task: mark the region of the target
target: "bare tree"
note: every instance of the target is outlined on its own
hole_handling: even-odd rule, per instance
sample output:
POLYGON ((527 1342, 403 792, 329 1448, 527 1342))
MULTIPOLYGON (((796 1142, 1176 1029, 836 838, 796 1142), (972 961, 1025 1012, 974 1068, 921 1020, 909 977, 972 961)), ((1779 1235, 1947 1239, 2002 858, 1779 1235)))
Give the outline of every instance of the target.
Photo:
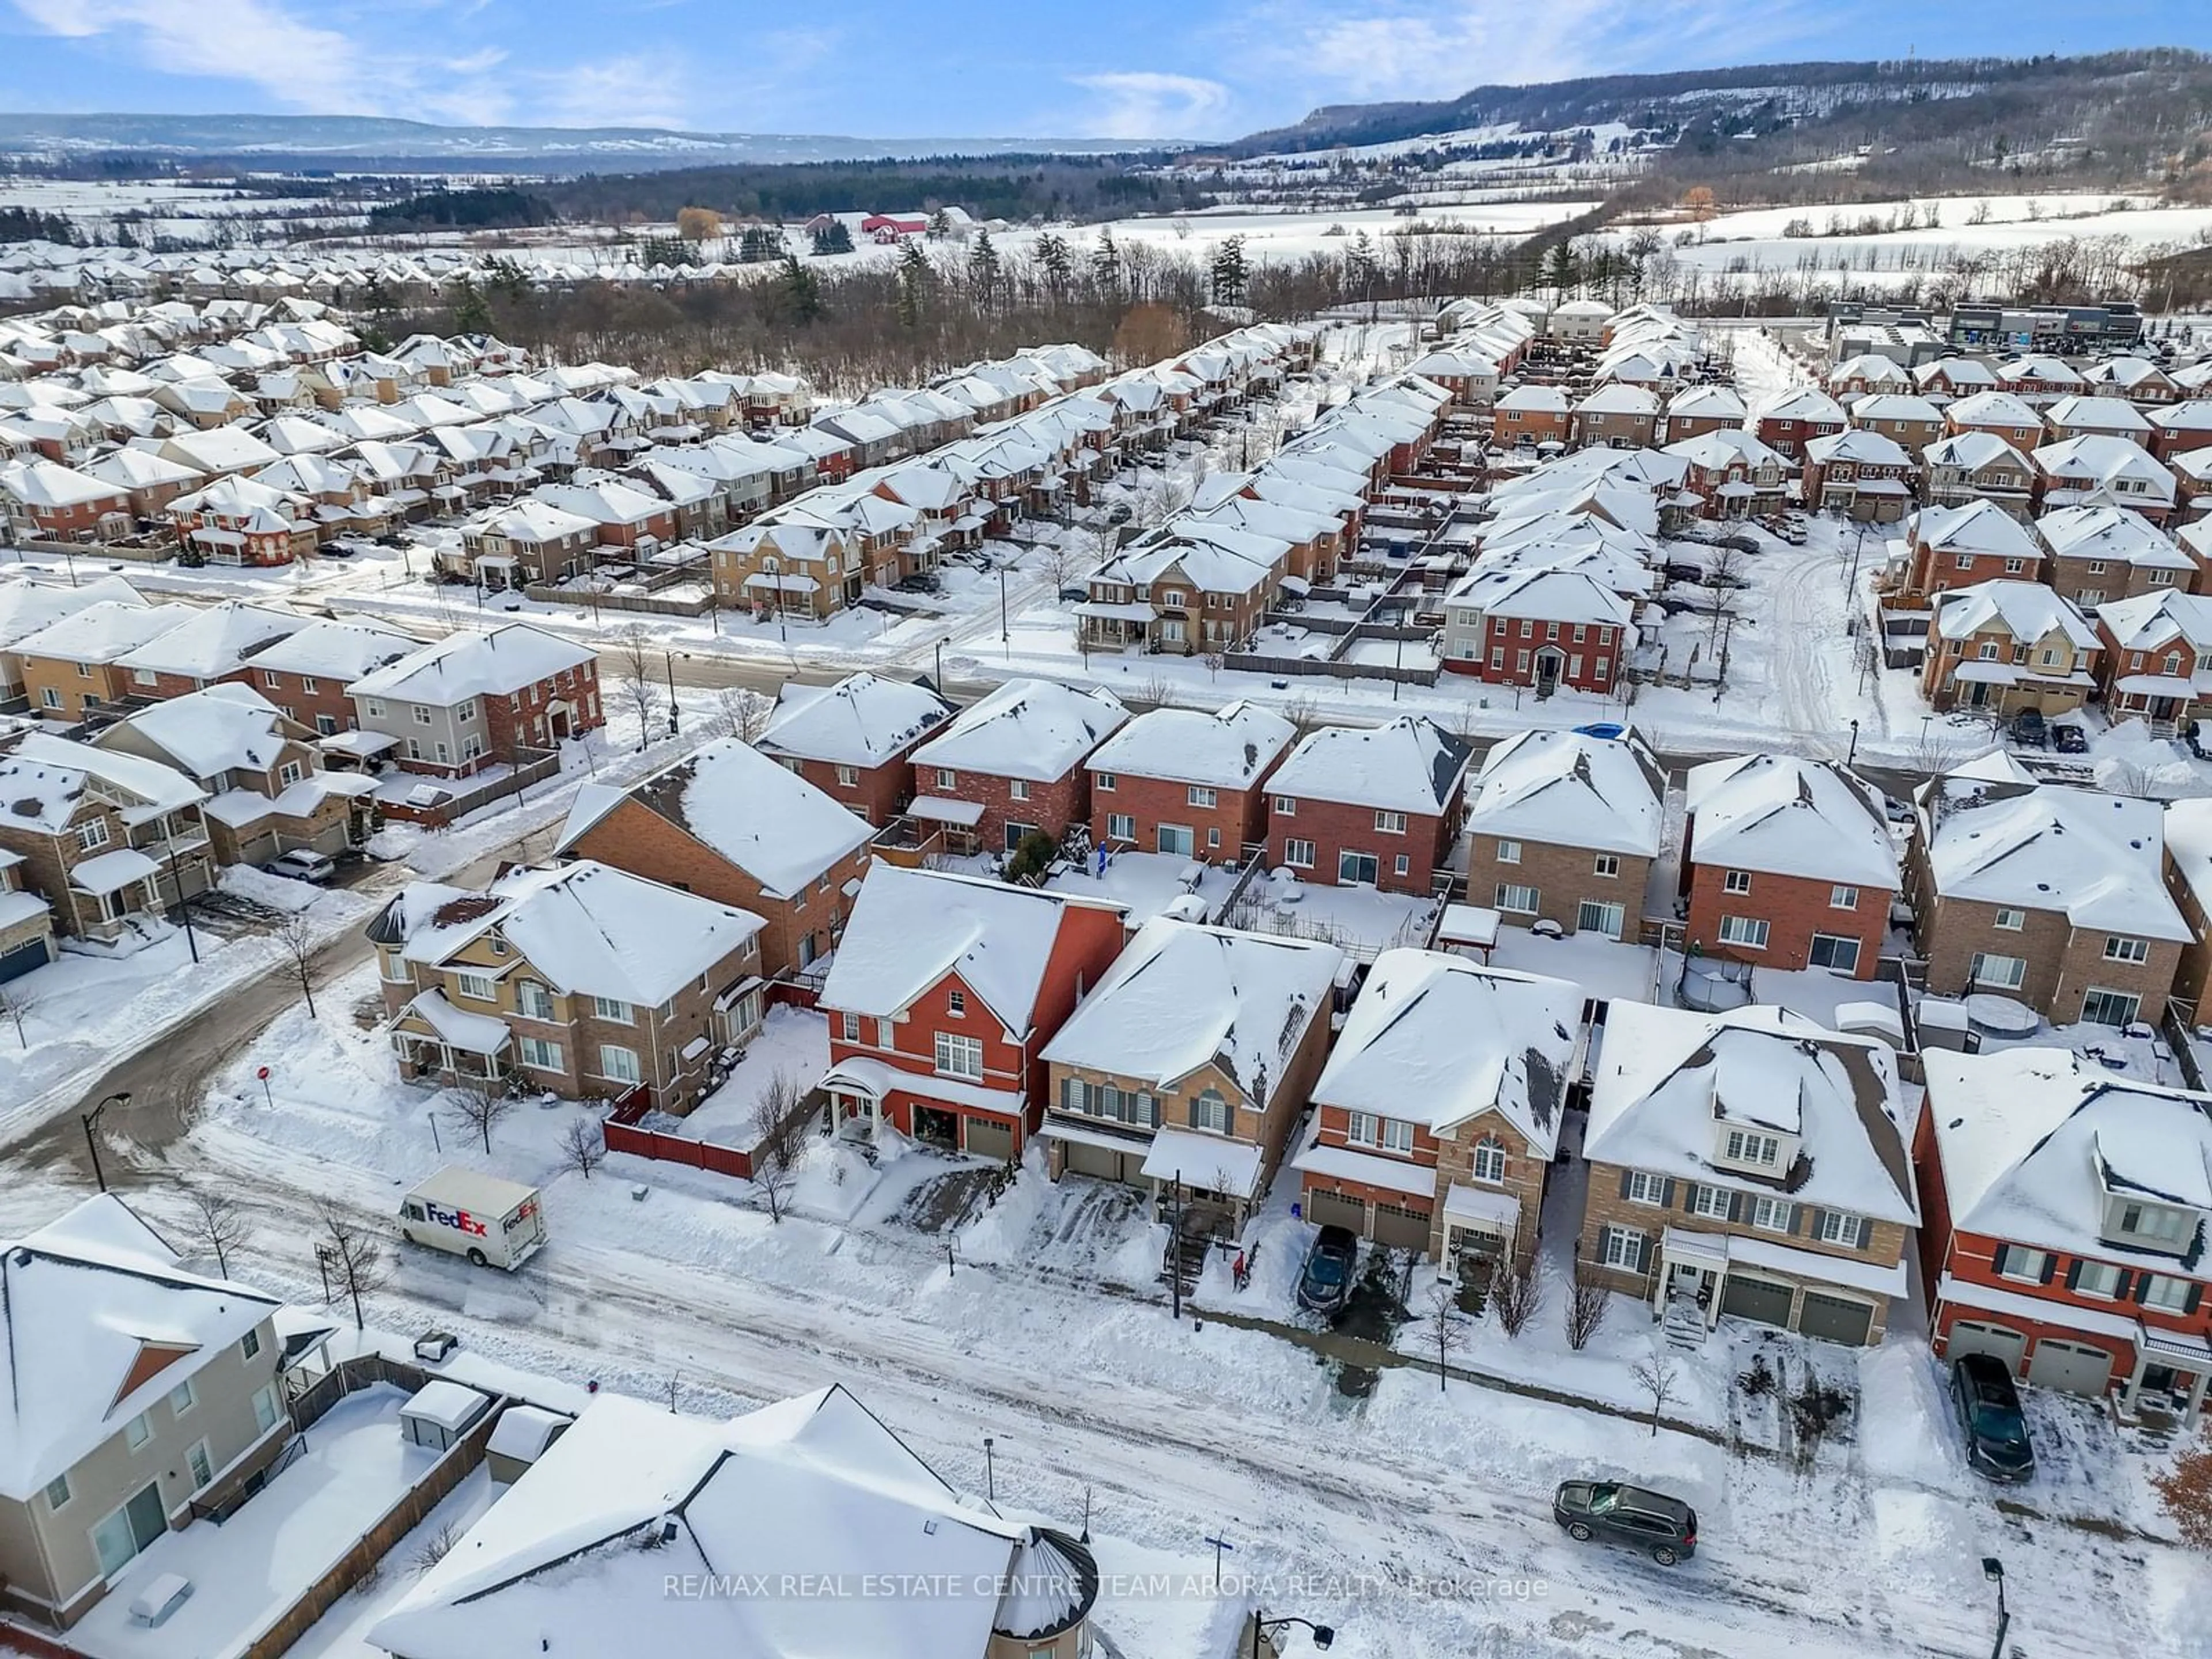
POLYGON ((362 1298, 380 1289, 388 1281, 389 1267, 381 1242, 358 1220, 326 1198, 319 1207, 323 1231, 316 1243, 317 1254, 332 1288, 340 1295, 350 1299, 359 1330, 366 1329, 362 1298))
POLYGON ((786 1069, 773 1074, 755 1103, 750 1122, 757 1139, 752 1154, 752 1180, 768 1203, 773 1222, 780 1222, 796 1179, 795 1168, 803 1144, 802 1130, 807 1091, 797 1074, 786 1069))
POLYGON ((1218 676, 1225 665, 1225 653, 1219 651, 1209 651, 1204 654, 1201 659, 1208 672, 1210 681, 1218 683, 1218 676))
POLYGON ((2176 1456, 2168 1468, 2149 1478, 2168 1518, 2173 1522, 2184 1543, 2200 1551, 2212 1551, 2212 1441, 2203 1430, 2176 1456))
POLYGON ((186 1240, 198 1253, 214 1256, 220 1277, 228 1277, 228 1255, 247 1244, 254 1231, 249 1213, 230 1195, 209 1186, 190 1186, 185 1188, 186 1209, 185 1225, 186 1240))
POLYGON ((503 1077, 462 1078, 448 1092, 447 1109, 451 1118, 457 1125, 478 1133, 485 1153, 489 1154, 492 1129, 514 1109, 515 1102, 503 1077))
POLYGON ((312 927, 303 911, 288 914, 275 929, 275 936, 282 945, 301 991, 311 1021, 317 1017, 312 993, 311 963, 318 945, 312 927))
POLYGON ((27 1050, 27 1041, 25 1030, 25 1018, 35 1005, 37 998, 17 983, 0 986, 0 1013, 11 1020, 17 1035, 20 1047, 27 1050))
POLYGON ((1492 1267, 1487 1299, 1503 1329, 1510 1338, 1516 1338, 1540 1311, 1546 1298, 1546 1287, 1540 1265, 1533 1253, 1523 1261, 1501 1257, 1492 1267))
POLYGON ((1055 594, 1066 586, 1077 571, 1082 555, 1078 538, 1079 532, 1071 530, 1054 540, 1040 544, 1037 549, 1038 566, 1048 579, 1055 594))
POLYGON ((1441 1282, 1431 1285, 1420 1323, 1425 1340, 1435 1347, 1441 1392, 1449 1389, 1449 1358, 1466 1340, 1466 1333, 1453 1288, 1441 1282))
POLYGON ((586 1116, 579 1116, 571 1122, 556 1150, 561 1169, 578 1173, 588 1182, 592 1170, 604 1161, 606 1152, 604 1134, 599 1123, 586 1116))
POLYGON ((1601 1329, 1610 1305, 1611 1292, 1597 1282, 1578 1280, 1572 1285, 1564 1308, 1565 1333, 1571 1348, 1578 1352, 1585 1348, 1601 1329))
POLYGON ((708 729, 719 735, 732 737, 750 744, 755 741, 764 729, 774 709, 773 700, 758 692, 740 687, 724 687, 715 693, 715 710, 708 722, 708 729))
POLYGON ((1681 1375, 1675 1360, 1655 1342, 1651 1353, 1632 1366, 1631 1376, 1651 1398, 1650 1425, 1651 1437, 1656 1437, 1665 1407, 1675 1399, 1681 1375))
POLYGON ((641 623, 632 623, 619 632, 612 653, 616 666, 617 693, 637 715, 640 728, 638 749, 641 752, 648 744, 664 693, 652 657, 658 653, 650 631, 641 623))

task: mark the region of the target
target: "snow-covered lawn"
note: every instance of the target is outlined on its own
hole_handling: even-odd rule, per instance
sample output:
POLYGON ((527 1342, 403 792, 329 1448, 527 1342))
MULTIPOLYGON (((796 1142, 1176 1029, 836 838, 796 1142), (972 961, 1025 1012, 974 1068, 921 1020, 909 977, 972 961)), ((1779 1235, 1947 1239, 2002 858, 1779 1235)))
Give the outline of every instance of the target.
POLYGON ((167 1659, 230 1652, 283 1612, 428 1473, 438 1454, 403 1442, 398 1418, 406 1394, 380 1383, 346 1397, 320 1419, 307 1434, 307 1450, 222 1525, 204 1519, 161 1538, 139 1556, 114 1589, 70 1632, 70 1643, 97 1659, 167 1659), (149 1628, 131 1620, 129 1601, 155 1575, 179 1573, 192 1583, 192 1595, 161 1626, 149 1628))
POLYGON ((495 1486, 485 1466, 479 1465, 389 1552, 380 1571, 339 1601, 290 1649, 287 1659, 388 1659, 386 1650, 368 1645, 367 1632, 411 1590, 434 1550, 462 1535, 507 1488, 495 1486))
POLYGON ((726 1081, 682 1119, 654 1120, 651 1126, 684 1138, 745 1150, 757 1145, 761 1136, 753 1118, 757 1103, 769 1085, 781 1076, 789 1076, 802 1094, 813 1088, 829 1065, 829 1025, 825 1015, 777 1003, 768 1007, 760 1031, 747 1043, 744 1059, 732 1072, 726 1081))
POLYGON ((1057 870, 1046 880, 1047 890, 1110 900, 1128 906, 1128 926, 1139 927, 1180 897, 1194 893, 1206 903, 1209 918, 1217 918, 1237 874, 1230 867, 1178 855, 1131 851, 1111 855, 1102 872, 1096 853, 1089 864, 1057 870), (1186 875, 1194 868, 1201 872, 1195 885, 1187 883, 1186 875))
POLYGON ((1328 941, 1364 961, 1394 947, 1426 945, 1442 908, 1438 900, 1364 886, 1331 886, 1305 882, 1287 870, 1274 870, 1249 887, 1224 920, 1230 925, 1253 932, 1328 941))

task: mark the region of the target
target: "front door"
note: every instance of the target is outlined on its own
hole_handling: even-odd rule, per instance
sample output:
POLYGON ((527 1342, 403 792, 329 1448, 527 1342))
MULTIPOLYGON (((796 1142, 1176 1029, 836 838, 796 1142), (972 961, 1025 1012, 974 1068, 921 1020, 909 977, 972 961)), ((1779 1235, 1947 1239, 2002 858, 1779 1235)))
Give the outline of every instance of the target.
POLYGON ((1668 1293, 1670 1299, 1679 1298, 1694 1300, 1701 1289, 1705 1276, 1701 1269, 1692 1265, 1677 1264, 1674 1268, 1669 1280, 1668 1293))
POLYGON ((1538 652, 1535 659, 1536 688, 1540 696, 1549 696, 1556 690, 1561 674, 1564 659, 1562 653, 1556 651, 1547 650, 1538 652))
POLYGON ((1987 682, 1973 681, 1967 684, 1966 702, 1969 708, 1980 708, 1986 705, 1989 695, 1989 687, 1987 682))

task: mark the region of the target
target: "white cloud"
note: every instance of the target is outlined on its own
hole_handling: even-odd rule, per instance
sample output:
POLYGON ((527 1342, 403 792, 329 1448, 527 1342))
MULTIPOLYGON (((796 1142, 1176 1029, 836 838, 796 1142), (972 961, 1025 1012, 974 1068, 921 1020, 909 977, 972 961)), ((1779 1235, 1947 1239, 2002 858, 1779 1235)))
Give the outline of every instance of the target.
POLYGON ((356 43, 341 32, 303 22, 265 0, 14 0, 17 9, 33 25, 51 33, 70 38, 117 37, 149 66, 170 73, 225 77, 250 82, 284 104, 340 113, 374 112, 374 100, 364 81, 362 57, 356 43))
POLYGON ((1084 132, 1104 137, 1135 139, 1186 138, 1209 136, 1220 131, 1233 100, 1229 88, 1218 81, 1183 75, 1153 71, 1101 72, 1071 78, 1097 95, 1097 107, 1089 117, 1075 124, 1084 132))

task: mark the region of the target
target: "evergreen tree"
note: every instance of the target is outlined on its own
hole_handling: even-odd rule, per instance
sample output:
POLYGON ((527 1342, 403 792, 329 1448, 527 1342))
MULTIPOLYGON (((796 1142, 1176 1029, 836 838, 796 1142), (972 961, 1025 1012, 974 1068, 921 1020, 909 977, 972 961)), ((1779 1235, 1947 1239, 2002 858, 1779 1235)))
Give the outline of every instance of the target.
POLYGON ((896 274, 896 312, 901 325, 910 330, 919 327, 933 272, 920 240, 908 240, 901 246, 896 274))
POLYGON ((1056 300, 1065 295, 1073 280, 1073 262, 1066 240, 1055 233, 1047 232, 1040 235, 1036 245, 1036 258, 1048 291, 1056 300))
POLYGON ((1565 299, 1566 292, 1576 285, 1579 275, 1577 261, 1569 243, 1560 241, 1553 245, 1546 257, 1540 282, 1553 289, 1555 305, 1565 299))
POLYGON ((927 234, 932 239, 944 240, 951 234, 951 223, 949 215, 942 206, 933 211, 927 221, 927 234))
POLYGON ((763 263, 786 258, 787 248, 781 231, 764 225, 755 225, 747 228, 739 240, 738 257, 743 263, 763 263))
POLYGON ((1212 303, 1218 307, 1238 307, 1243 303, 1247 283, 1247 274, 1243 257, 1243 238, 1240 235, 1231 235, 1219 243, 1213 256, 1211 276, 1212 303))
POLYGON ((811 324, 823 314, 819 281, 813 272, 802 264, 796 254, 786 254, 779 283, 782 307, 792 318, 802 324, 811 324))
POLYGON ((813 254, 818 256, 853 252, 854 248, 849 228, 842 220, 833 220, 829 225, 815 231, 811 239, 813 254))
POLYGON ((1110 305, 1118 301, 1122 293, 1122 272, 1120 251, 1109 229, 1101 231, 1099 242, 1092 258, 1092 280, 1101 301, 1110 305))
POLYGON ((995 305, 1003 274, 1000 257, 987 232, 980 229, 969 252, 968 265, 969 276, 981 307, 988 311, 995 305))
POLYGON ((471 277, 464 275, 456 277, 447 286, 446 297, 452 316, 454 332, 461 334, 489 333, 492 331, 492 317, 483 294, 471 277))
POLYGON ((1364 299, 1370 296, 1381 275, 1381 264, 1367 231, 1363 228, 1356 234, 1348 246, 1345 256, 1346 287, 1352 296, 1364 299))

